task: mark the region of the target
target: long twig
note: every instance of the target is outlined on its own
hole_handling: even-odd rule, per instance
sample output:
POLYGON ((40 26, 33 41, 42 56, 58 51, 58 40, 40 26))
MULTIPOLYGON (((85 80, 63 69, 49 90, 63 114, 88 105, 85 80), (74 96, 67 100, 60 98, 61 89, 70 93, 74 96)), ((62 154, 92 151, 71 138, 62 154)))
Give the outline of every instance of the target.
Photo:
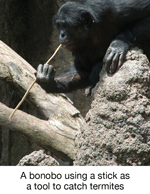
MULTIPOLYGON (((17 110, 23 102, 32 88, 36 82, 37 79, 35 79, 24 95, 22 99, 18 104, 11 114, 9 118, 9 120, 11 120, 17 110)), ((60 48, 61 48, 62 44, 60 44, 57 49, 56 49, 54 53, 46 63, 49 64, 50 62, 56 54, 60 48)))
POLYGON ((50 64, 49 63, 53 58, 61 47, 63 45, 61 44, 60 44, 57 49, 56 49, 54 53, 46 63, 46 64, 50 64))

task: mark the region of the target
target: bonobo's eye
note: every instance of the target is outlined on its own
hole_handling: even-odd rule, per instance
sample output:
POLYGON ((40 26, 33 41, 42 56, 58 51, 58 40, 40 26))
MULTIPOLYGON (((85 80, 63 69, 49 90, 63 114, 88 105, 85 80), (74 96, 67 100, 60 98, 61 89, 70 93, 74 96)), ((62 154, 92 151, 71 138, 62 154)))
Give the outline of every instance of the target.
POLYGON ((84 25, 89 26, 92 22, 92 18, 90 14, 88 13, 82 13, 81 16, 81 20, 83 21, 84 25))

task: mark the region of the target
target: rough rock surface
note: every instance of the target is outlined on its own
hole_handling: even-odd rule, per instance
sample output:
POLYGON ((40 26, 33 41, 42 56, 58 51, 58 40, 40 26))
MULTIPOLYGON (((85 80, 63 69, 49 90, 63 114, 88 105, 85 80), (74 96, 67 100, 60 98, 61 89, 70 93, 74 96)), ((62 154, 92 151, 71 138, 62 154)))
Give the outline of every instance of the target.
POLYGON ((100 80, 95 89, 94 99, 92 103, 90 111, 86 114, 86 125, 84 125, 81 132, 76 136, 76 159, 73 165, 150 165, 150 71, 149 62, 145 55, 144 55, 138 50, 130 50, 127 55, 127 60, 118 72, 113 75, 107 75, 104 69, 102 71, 100 75, 100 80))
POLYGON ((35 151, 31 153, 32 154, 26 156, 21 159, 17 166, 59 166, 58 160, 57 162, 54 158, 53 158, 50 156, 46 154, 44 150, 38 150, 40 151, 35 151))

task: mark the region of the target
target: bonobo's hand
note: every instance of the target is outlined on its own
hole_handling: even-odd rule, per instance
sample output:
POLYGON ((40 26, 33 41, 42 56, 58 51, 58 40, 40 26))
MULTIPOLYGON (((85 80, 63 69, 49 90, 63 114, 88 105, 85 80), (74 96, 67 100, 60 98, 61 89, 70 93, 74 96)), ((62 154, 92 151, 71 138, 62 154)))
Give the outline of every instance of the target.
POLYGON ((41 84, 54 82, 55 72, 55 71, 52 65, 44 64, 45 65, 40 64, 37 69, 36 77, 37 79, 37 83, 41 84))
POLYGON ((128 51, 130 47, 129 44, 121 40, 114 40, 110 45, 106 53, 103 61, 105 65, 106 69, 107 72, 109 73, 113 73, 122 66, 123 63, 125 59, 127 51, 128 51))

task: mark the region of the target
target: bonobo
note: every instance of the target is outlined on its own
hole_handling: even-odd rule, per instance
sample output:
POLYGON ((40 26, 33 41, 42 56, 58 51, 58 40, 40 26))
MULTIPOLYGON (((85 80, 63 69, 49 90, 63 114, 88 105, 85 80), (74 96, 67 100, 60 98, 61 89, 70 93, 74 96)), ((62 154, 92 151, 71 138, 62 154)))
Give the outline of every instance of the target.
POLYGON ((55 22, 60 33, 59 38, 60 42, 63 46, 65 48, 72 52, 74 59, 74 66, 69 69, 56 78, 55 76, 55 72, 52 65, 39 65, 37 71, 37 82, 48 92, 69 92, 78 88, 87 87, 86 94, 90 93, 90 88, 94 87, 99 79, 99 74, 104 63, 107 73, 113 73, 120 68, 125 60, 126 52, 133 46, 137 46, 142 48, 149 59, 150 59, 150 0, 84 0, 82 1, 70 1, 61 6, 55 17, 55 22))

